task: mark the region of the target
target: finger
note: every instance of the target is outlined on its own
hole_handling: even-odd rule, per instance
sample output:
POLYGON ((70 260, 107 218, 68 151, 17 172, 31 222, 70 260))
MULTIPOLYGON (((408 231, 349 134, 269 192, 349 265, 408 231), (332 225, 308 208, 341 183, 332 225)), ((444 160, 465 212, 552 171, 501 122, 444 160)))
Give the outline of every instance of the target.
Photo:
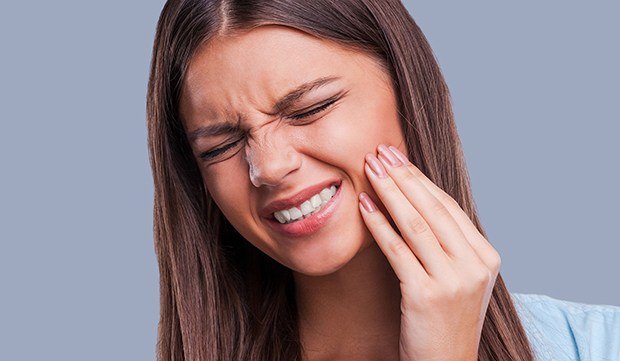
POLYGON ((401 192, 391 178, 387 174, 381 163, 374 155, 369 153, 366 157, 367 164, 365 166, 366 173, 375 191, 382 202, 393 219, 402 237, 424 267, 428 274, 432 276, 445 274, 450 259, 441 247, 433 232, 424 219, 401 192))
POLYGON ((414 283, 419 285, 426 280, 428 280, 428 275, 420 262, 405 242, 395 231, 387 219, 365 192, 359 194, 359 206, 362 217, 367 227, 375 240, 386 257, 401 283, 406 284, 410 284, 414 283))
POLYGON ((478 257, 467 240, 458 223, 452 216, 445 205, 434 196, 421 182, 416 175, 409 171, 397 157, 384 144, 378 146, 379 158, 384 165, 391 178, 410 203, 413 205, 424 218, 436 236, 439 242, 447 254, 454 259, 462 259, 469 260, 474 259, 478 260, 478 257))
POLYGON ((458 223, 467 240, 480 258, 488 267, 492 267, 497 262, 498 254, 496 250, 480 232, 458 203, 447 193, 433 182, 418 168, 408 159, 402 151, 395 147, 391 146, 389 148, 393 151, 402 162, 406 164, 407 169, 417 177, 431 193, 445 205, 454 218, 458 223))

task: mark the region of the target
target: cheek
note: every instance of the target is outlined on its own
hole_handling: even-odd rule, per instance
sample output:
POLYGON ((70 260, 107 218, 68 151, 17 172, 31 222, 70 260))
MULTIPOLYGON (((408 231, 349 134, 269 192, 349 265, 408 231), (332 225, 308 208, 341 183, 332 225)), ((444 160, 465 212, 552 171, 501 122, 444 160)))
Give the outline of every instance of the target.
POLYGON ((236 227, 241 226, 249 222, 251 218, 249 211, 250 203, 250 196, 248 193, 248 176, 240 169, 233 164, 233 159, 228 160, 208 167, 203 173, 203 177, 206 189, 211 197, 229 221, 236 227))
POLYGON ((376 90, 372 93, 362 93, 348 98, 315 124, 308 126, 308 130, 304 130, 298 144, 304 144, 308 146, 304 150, 322 160, 351 174, 363 174, 364 158, 367 153, 375 151, 378 144, 383 143, 397 145, 404 141, 396 105, 393 100, 393 94, 389 92, 380 92, 376 90))
POLYGON ((265 232, 257 222, 252 215, 251 208, 257 206, 251 201, 250 189, 255 186, 250 184, 248 173, 248 167, 243 165, 239 166, 236 159, 229 159, 228 161, 209 168, 209 177, 203 177, 206 186, 210 195, 231 225, 239 232, 242 237, 266 254, 281 263, 286 264, 278 256, 277 252, 273 252, 274 246, 265 232))

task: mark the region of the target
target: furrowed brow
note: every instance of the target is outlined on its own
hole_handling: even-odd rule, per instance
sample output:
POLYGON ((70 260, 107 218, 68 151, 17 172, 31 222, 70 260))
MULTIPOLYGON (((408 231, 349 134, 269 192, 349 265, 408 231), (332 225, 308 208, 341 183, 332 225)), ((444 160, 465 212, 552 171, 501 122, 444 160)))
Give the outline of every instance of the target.
POLYGON ((275 115, 287 109, 296 101, 306 94, 324 85, 340 79, 340 77, 334 76, 329 76, 327 77, 322 77, 312 81, 305 83, 301 85, 289 92, 279 100, 277 101, 269 115, 275 115))
POLYGON ((228 122, 223 122, 200 127, 188 133, 188 138, 190 142, 195 142, 197 139, 205 137, 212 137, 216 136, 229 134, 234 133, 239 131, 239 125, 228 122))
MULTIPOLYGON (((326 76, 303 84, 290 91, 276 102, 272 109, 268 114, 273 116, 283 112, 294 104, 298 100, 308 93, 322 86, 337 80, 341 78, 337 76, 326 76)), ((234 133, 239 131, 239 123, 234 123, 230 121, 226 121, 197 128, 188 133, 188 138, 190 142, 194 142, 199 138, 222 135, 234 133)))

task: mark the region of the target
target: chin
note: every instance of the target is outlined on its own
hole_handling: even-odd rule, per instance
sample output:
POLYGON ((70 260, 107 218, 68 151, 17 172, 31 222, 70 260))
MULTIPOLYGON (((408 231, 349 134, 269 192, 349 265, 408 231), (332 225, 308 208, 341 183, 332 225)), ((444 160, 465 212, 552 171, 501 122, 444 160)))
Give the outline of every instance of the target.
POLYGON ((297 249, 294 255, 287 257, 289 261, 287 267, 298 273, 309 276, 325 276, 336 272, 348 264, 356 255, 369 246, 371 240, 366 237, 356 237, 348 238, 344 237, 336 239, 327 239, 323 242, 319 242, 309 245, 303 249, 297 249), (358 241, 343 241, 348 239, 358 241))

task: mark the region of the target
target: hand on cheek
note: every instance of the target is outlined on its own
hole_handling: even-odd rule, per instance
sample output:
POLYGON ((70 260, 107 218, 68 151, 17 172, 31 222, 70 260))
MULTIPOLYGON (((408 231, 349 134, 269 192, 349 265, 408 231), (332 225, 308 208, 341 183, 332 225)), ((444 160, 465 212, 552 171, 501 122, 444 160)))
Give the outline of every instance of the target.
POLYGON ((386 207, 380 210, 367 194, 363 192, 359 195, 359 208, 365 223, 400 280, 401 288, 401 331, 400 344, 401 360, 433 360, 440 354, 444 360, 477 360, 479 342, 485 315, 501 262, 499 254, 480 233, 456 201, 431 181, 400 152, 396 148, 379 145, 377 154, 366 154, 365 172, 378 198, 386 207), (395 222, 390 225, 386 211, 395 222))

